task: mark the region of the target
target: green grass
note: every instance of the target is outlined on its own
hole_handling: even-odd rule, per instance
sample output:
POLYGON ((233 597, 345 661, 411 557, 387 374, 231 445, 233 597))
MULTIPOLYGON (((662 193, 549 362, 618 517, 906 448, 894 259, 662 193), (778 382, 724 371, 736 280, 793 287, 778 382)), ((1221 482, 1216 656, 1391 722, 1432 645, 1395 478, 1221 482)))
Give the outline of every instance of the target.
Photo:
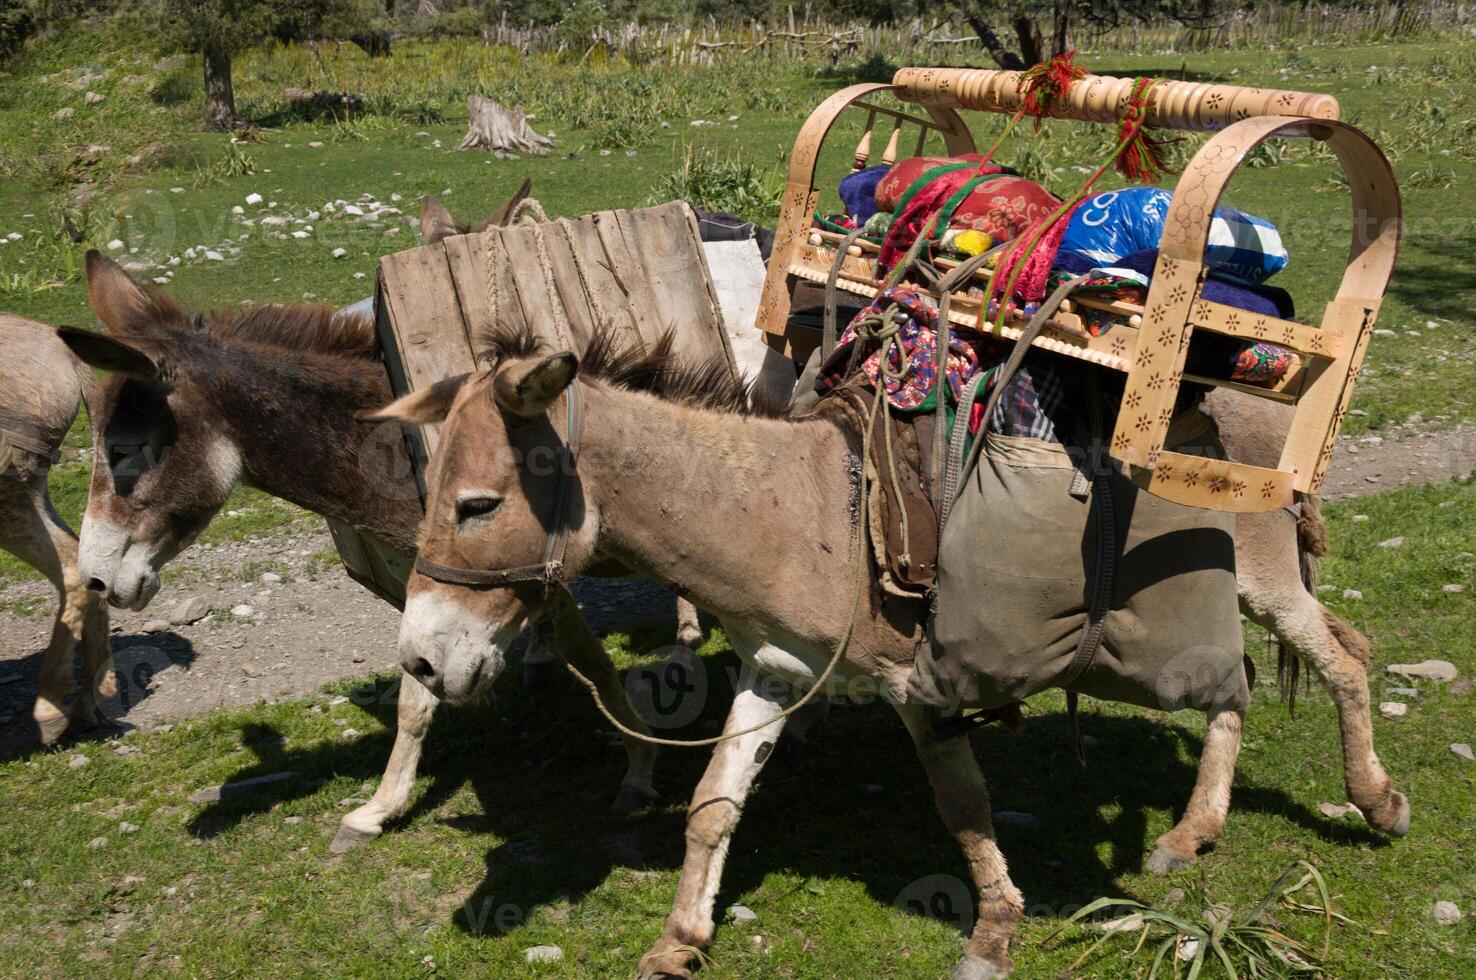
MULTIPOLYGON (((668 750, 657 775, 669 803, 628 819, 606 813, 624 757, 582 691, 566 677, 533 694, 506 676, 492 706, 444 711, 432 731, 412 813, 377 842, 338 860, 325 853, 347 798, 367 796, 394 732, 388 677, 340 688, 350 700, 334 706, 328 695, 220 712, 126 740, 141 751, 121 758, 103 741, 0 763, 7 804, 0 864, 0 934, 8 975, 145 972, 411 975, 435 972, 521 974, 524 948, 549 942, 565 949, 565 963, 535 972, 578 977, 624 976, 659 933, 677 880, 685 802, 707 753, 668 750), (297 779, 246 801, 192 806, 184 798, 199 786, 289 768, 297 779), (354 745, 341 740, 344 726, 364 733, 354 745)), ((1410 837, 1386 843, 1355 822, 1322 818, 1318 803, 1344 801, 1334 708, 1321 690, 1304 697, 1294 719, 1277 702, 1272 665, 1253 643, 1260 669, 1226 835, 1193 870, 1162 879, 1143 873, 1142 861, 1188 800, 1203 719, 1093 703, 1087 707, 1088 767, 1075 762, 1059 696, 1039 698, 1021 735, 990 729, 973 736, 997 809, 1037 814, 1038 829, 1001 828, 1001 842, 1030 909, 1014 951, 1023 976, 1054 976, 1087 950, 1098 933, 1072 926, 1047 943, 1077 909, 1100 896, 1137 900, 1197 919, 1196 894, 1241 910, 1253 906, 1290 864, 1305 859, 1326 874, 1335 909, 1354 923, 1334 924, 1327 973, 1345 978, 1470 976, 1476 965, 1473 924, 1439 928, 1429 917, 1434 900, 1476 905, 1473 769, 1446 747, 1472 738, 1476 701, 1468 690, 1425 683, 1405 719, 1373 719, 1382 759, 1415 808, 1410 837)), ((951 926, 895 907, 908 885, 933 875, 966 878, 959 852, 933 812, 926 783, 897 718, 882 706, 838 706, 801 753, 771 762, 736 834, 718 909, 742 902, 759 915, 756 924, 720 927, 712 953, 717 976, 942 976, 961 948, 951 926)), ((1374 639, 1373 697, 1388 685, 1380 665, 1439 656, 1454 661, 1468 680, 1476 669, 1471 642, 1476 583, 1469 528, 1476 522, 1476 484, 1451 483, 1385 494, 1329 508, 1335 553, 1324 565, 1324 581, 1362 590, 1363 600, 1338 606, 1374 639), (1395 534, 1407 539, 1397 552, 1376 545, 1395 534), (1442 593, 1450 581, 1468 585, 1466 594, 1442 593)), ((686 737, 710 733, 726 706, 734 659, 719 634, 701 650, 714 693, 686 737)), ((625 668, 671 639, 664 624, 606 638, 625 668)), ((1091 958, 1078 976, 1141 976, 1147 959, 1128 961, 1121 942, 1091 958)), ((1321 946, 1321 918, 1277 909, 1277 921, 1310 948, 1321 946)))

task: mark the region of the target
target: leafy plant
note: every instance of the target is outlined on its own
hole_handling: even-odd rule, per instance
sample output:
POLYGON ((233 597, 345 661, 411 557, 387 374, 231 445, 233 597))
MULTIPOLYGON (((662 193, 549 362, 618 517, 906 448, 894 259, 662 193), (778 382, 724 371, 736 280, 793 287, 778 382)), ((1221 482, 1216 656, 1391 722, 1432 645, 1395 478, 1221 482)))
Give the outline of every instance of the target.
POLYGON ((1157 945, 1147 976, 1154 980, 1167 963, 1171 976, 1178 976, 1178 963, 1187 962, 1189 979, 1197 978, 1211 957, 1223 967, 1226 977, 1275 978, 1319 974, 1330 947, 1333 919, 1350 925, 1352 921, 1332 910, 1330 894, 1322 872, 1304 860, 1289 866, 1255 906, 1241 913, 1227 906, 1209 904, 1202 884, 1192 898, 1206 909, 1198 919, 1162 911, 1132 900, 1103 898, 1088 904, 1066 921, 1068 926, 1115 909, 1128 914, 1104 924, 1103 934, 1069 966, 1072 972, 1110 942, 1138 930, 1142 933, 1126 958, 1134 958, 1153 941, 1157 945), (1284 932, 1270 914, 1273 906, 1320 916, 1324 925, 1320 948, 1315 950, 1284 932), (1297 896, 1310 887, 1316 891, 1316 902, 1307 902, 1297 896))
POLYGON ((780 191, 776 174, 737 156, 721 156, 709 148, 689 145, 674 170, 658 180, 649 199, 652 204, 672 200, 684 200, 700 209, 726 212, 759 222, 771 221, 778 216, 780 191))

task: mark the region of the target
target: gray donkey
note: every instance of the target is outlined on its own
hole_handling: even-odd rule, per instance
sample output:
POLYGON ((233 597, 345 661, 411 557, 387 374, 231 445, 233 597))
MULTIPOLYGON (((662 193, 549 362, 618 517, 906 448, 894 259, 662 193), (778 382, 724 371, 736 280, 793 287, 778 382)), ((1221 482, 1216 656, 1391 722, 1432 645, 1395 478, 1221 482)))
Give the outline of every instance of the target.
POLYGON ((33 715, 44 744, 54 743, 71 725, 90 726, 96 718, 96 697, 110 698, 117 691, 108 644, 109 620, 104 601, 84 587, 77 574, 78 540, 52 504, 47 481, 49 468, 76 416, 80 400, 92 390, 93 373, 74 356, 49 326, 8 314, 0 315, 0 460, 0 546, 37 569, 57 588, 61 600, 41 670, 33 715), (83 683, 79 691, 73 671, 79 646, 83 655, 83 683), (65 703, 75 693, 73 704, 65 703))

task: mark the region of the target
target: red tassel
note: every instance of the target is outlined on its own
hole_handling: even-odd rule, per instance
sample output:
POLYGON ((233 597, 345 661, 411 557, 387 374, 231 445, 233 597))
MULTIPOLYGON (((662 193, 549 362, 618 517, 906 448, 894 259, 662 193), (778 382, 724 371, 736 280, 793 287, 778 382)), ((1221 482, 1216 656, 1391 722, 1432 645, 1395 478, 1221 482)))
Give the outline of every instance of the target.
POLYGON ((1049 115, 1052 104, 1067 95, 1073 82, 1086 76, 1085 69, 1074 63, 1075 51, 1071 50, 1055 56, 1050 61, 1039 63, 1021 73, 1019 85, 1022 98, 1021 112, 1034 117, 1037 132, 1043 118, 1049 115))
POLYGON ((1149 78, 1140 78, 1135 85, 1119 134, 1120 151, 1116 161, 1117 170, 1130 180, 1152 183, 1165 169, 1163 157, 1165 145, 1178 140, 1161 140, 1148 134, 1145 127, 1149 92, 1155 83, 1149 78))

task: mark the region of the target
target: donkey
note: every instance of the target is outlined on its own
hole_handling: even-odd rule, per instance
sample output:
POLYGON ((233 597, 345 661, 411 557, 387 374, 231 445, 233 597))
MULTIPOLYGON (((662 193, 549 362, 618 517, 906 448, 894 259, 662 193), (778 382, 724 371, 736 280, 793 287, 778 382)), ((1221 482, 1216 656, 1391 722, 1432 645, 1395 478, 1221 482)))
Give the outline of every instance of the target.
POLYGON ((97 697, 112 697, 117 689, 108 645, 109 621, 106 606, 83 586, 77 572, 77 538, 53 506, 47 482, 48 470, 75 418, 80 402, 92 387, 92 375, 57 338, 51 326, 0 313, 0 348, 7 353, 0 361, 0 546, 42 572, 58 591, 60 605, 42 664, 33 713, 43 744, 54 744, 72 724, 84 728, 95 722, 97 697), (83 662, 83 685, 78 691, 73 673, 79 646, 83 662), (76 699, 69 707, 65 700, 75 693, 76 699))
MULTIPOLYGON (((121 608, 140 609, 158 592, 160 568, 190 544, 241 482, 370 531, 405 554, 413 554, 422 508, 399 427, 368 422, 360 417, 392 398, 373 320, 322 306, 278 304, 192 315, 159 290, 142 287, 115 263, 94 250, 87 255, 88 297, 106 333, 63 328, 61 338, 82 361, 108 373, 91 404, 95 460, 79 560, 80 576, 94 596, 121 608)), ((436 700, 421 684, 401 684, 395 742, 382 780, 372 799, 344 817, 332 849, 339 853, 381 834, 384 823, 405 813, 436 700)), ((572 635, 587 625, 567 620, 551 645, 563 657, 579 657, 578 670, 598 679, 602 697, 634 731, 646 728, 626 701, 618 674, 597 640, 572 635)), ((631 812, 658 798, 653 783, 655 749, 627 736, 628 767, 613 805, 617 812, 631 812)))
MULTIPOLYGON (((714 936, 713 907, 729 842, 746 795, 784 726, 791 685, 808 687, 858 676, 875 678, 901 715, 928 773, 939 811, 965 852, 979 894, 977 923, 954 977, 1002 977, 1012 969, 1007 945, 1024 908, 994 839, 985 783, 967 739, 935 735, 936 712, 904 702, 905 680, 927 610, 883 592, 855 528, 858 436, 826 415, 766 418, 736 412, 745 399, 715 372, 666 367, 665 398, 635 389, 630 381, 662 373, 648 353, 614 353, 610 341, 590 345, 583 364, 569 351, 549 355, 524 336, 510 338, 504 355, 491 370, 451 379, 394 402, 376 417, 414 424, 442 423, 440 447, 428 474, 429 495, 400 638, 402 666, 438 696, 454 703, 474 697, 499 670, 509 644, 530 618, 574 616, 572 600, 559 583, 606 555, 688 593, 719 618, 744 665, 724 734, 689 806, 686 855, 674 907, 662 937, 641 961, 641 976, 689 976, 695 954, 714 936), (563 569, 529 575, 555 540, 564 550, 563 569), (745 521, 747 534, 735 539, 729 521, 711 519, 716 513, 745 521), (858 573, 864 586, 852 595, 850 581, 858 573), (534 465, 535 460, 561 459, 564 466, 534 465)), ((1242 725, 1242 709, 1212 711, 1195 788, 1181 821, 1159 840, 1150 868, 1181 866, 1223 831, 1242 725)), ((1397 834, 1407 828, 1407 803, 1383 777, 1369 820, 1397 834)))

